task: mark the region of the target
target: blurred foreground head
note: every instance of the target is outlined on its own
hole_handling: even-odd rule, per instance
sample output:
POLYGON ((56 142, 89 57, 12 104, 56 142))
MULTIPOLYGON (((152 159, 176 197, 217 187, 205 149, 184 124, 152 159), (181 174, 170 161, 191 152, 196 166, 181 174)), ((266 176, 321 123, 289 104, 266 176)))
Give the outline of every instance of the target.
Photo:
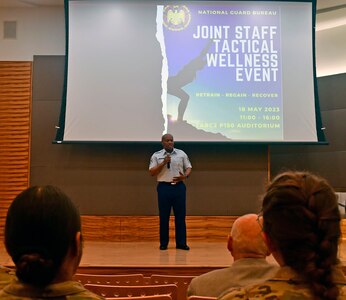
POLYGON ((275 177, 268 187, 264 196, 262 205, 263 215, 263 228, 274 256, 279 257, 281 265, 287 265, 303 276, 310 286, 315 299, 337 299, 338 289, 332 281, 332 268, 337 262, 337 254, 340 235, 340 216, 336 194, 333 189, 325 179, 308 172, 285 172, 275 177))
POLYGON ((16 266, 16 274, 19 280, 25 283, 37 286, 43 286, 53 283, 71 279, 79 264, 82 255, 81 234, 81 223, 79 211, 66 194, 56 187, 52 186, 35 186, 29 188, 22 192, 15 198, 10 207, 7 214, 5 228, 5 245, 8 252, 16 266))

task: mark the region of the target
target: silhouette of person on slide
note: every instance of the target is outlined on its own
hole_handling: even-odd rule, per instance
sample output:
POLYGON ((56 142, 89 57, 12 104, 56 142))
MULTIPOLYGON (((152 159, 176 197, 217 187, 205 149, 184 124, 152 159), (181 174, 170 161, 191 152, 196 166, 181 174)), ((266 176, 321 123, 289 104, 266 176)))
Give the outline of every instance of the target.
POLYGON ((183 121, 183 117, 190 97, 190 95, 182 88, 193 81, 196 77, 196 73, 203 68, 206 64, 205 56, 213 40, 210 40, 197 57, 192 60, 187 64, 174 76, 169 77, 167 81, 167 90, 168 94, 175 96, 181 100, 178 107, 178 114, 177 121, 183 121))

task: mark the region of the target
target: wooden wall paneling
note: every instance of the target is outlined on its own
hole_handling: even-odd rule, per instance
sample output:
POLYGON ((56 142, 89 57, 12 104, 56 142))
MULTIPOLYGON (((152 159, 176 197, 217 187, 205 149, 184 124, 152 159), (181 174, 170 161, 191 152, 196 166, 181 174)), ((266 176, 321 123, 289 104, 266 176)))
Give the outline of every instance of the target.
POLYGON ((30 125, 32 89, 32 62, 10 62, 2 61, 0 64, 0 158, 0 238, 3 238, 3 233, 4 221, 7 210, 12 200, 19 192, 28 187, 30 164, 30 125))
POLYGON ((341 222, 341 230, 342 238, 345 239, 346 239, 346 219, 342 219, 341 222))
MULTIPOLYGON (((86 241, 129 242, 152 242, 159 241, 159 220, 158 216, 82 216, 83 235, 86 241)), ((234 221, 236 220, 238 216, 187 216, 186 220, 187 226, 187 233, 188 241, 211 242, 222 242, 226 241, 234 221)), ((174 243, 174 217, 172 216, 170 220, 170 243, 174 243)), ((341 226, 342 236, 346 238, 346 219, 342 219, 341 226)))
MULTIPOLYGON (((158 216, 82 216, 83 234, 85 240, 94 241, 132 242, 150 242, 159 240, 159 220, 158 216)), ((187 235, 189 241, 201 241, 208 242, 226 241, 232 225, 237 216, 187 216, 186 220, 187 226, 187 235)), ((173 215, 170 220, 170 242, 174 244, 175 233, 174 219, 173 215)))

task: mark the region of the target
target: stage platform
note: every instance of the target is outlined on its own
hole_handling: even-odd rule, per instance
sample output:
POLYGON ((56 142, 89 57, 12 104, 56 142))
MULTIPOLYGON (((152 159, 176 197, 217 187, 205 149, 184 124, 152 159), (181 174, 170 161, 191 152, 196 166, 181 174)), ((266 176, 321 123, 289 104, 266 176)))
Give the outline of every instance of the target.
MULTIPOLYGON (((85 242, 83 255, 78 272, 83 273, 127 274, 130 273, 140 273, 148 277, 152 274, 198 275, 215 269, 227 267, 232 264, 233 260, 226 246, 226 242, 193 242, 189 243, 190 251, 179 250, 175 249, 175 245, 169 245, 168 250, 164 251, 159 250, 159 244, 155 242, 92 242, 85 242)), ((344 239, 341 244, 339 253, 339 257, 345 273, 346 269, 346 240, 344 239)), ((0 253, 0 264, 6 266, 13 267, 12 261, 2 246, 0 253)), ((275 261, 271 256, 267 259, 274 264, 275 261)))

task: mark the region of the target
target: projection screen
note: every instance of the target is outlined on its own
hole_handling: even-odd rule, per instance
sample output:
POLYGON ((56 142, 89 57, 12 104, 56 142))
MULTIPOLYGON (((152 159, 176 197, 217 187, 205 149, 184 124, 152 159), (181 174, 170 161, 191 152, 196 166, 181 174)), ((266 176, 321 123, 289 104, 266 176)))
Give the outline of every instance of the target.
POLYGON ((66 70, 65 87, 56 142, 117 142, 156 141, 166 132, 172 133, 176 140, 194 142, 292 142, 315 143, 324 142, 318 102, 315 69, 314 32, 316 1, 157 1, 65 0, 66 22, 66 70))

